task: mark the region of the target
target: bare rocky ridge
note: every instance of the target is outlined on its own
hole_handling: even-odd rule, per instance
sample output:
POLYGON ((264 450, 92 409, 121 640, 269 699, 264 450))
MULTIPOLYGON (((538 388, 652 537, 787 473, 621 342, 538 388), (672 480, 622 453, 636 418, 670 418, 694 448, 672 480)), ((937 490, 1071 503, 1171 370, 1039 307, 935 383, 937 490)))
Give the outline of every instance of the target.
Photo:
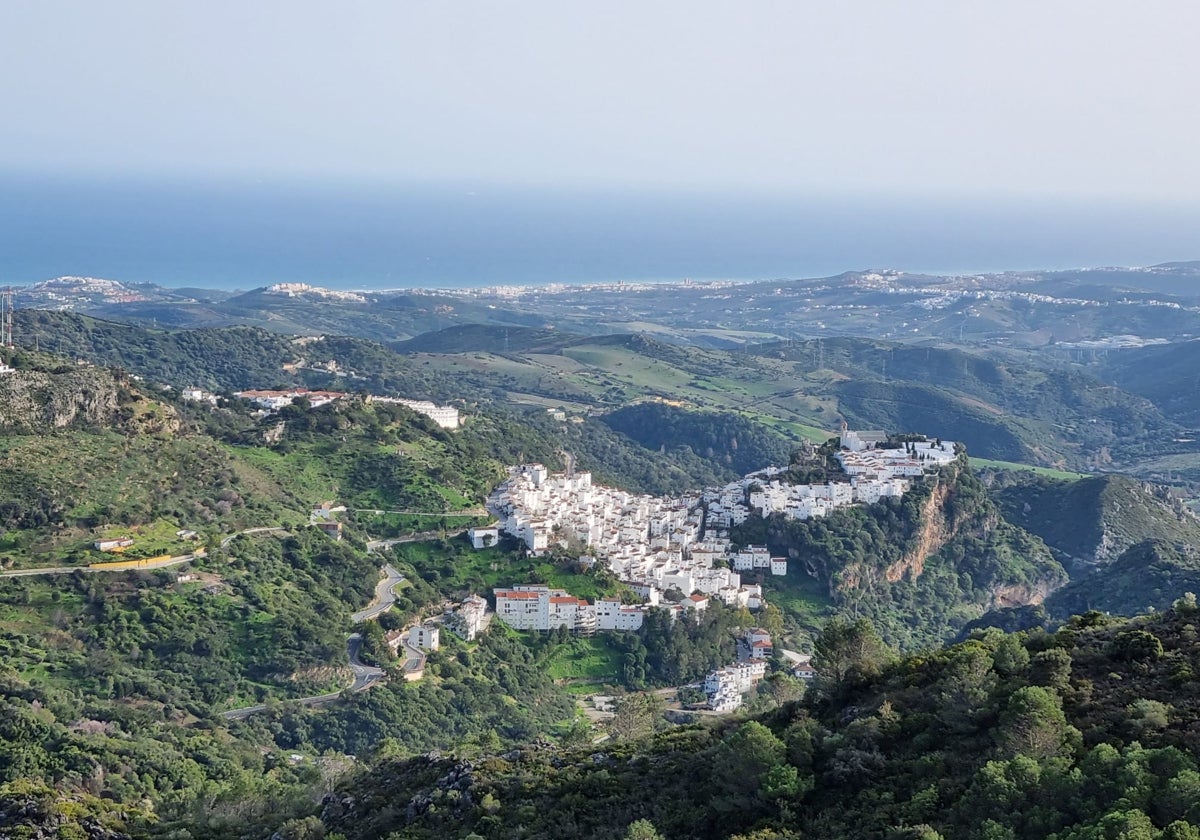
POLYGON ((11 433, 38 434, 69 428, 119 428, 149 433, 177 430, 179 423, 172 408, 143 397, 123 375, 104 368, 81 366, 44 369, 18 369, 0 376, 0 430, 11 433))

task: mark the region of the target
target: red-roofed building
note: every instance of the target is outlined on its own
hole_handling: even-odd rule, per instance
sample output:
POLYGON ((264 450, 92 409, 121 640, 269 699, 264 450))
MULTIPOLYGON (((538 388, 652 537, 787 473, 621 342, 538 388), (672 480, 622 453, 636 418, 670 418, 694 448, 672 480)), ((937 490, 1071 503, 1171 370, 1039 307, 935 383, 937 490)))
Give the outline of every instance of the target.
POLYGON ((769 659, 773 654, 773 644, 768 641, 759 641, 751 644, 750 649, 751 659, 769 659))

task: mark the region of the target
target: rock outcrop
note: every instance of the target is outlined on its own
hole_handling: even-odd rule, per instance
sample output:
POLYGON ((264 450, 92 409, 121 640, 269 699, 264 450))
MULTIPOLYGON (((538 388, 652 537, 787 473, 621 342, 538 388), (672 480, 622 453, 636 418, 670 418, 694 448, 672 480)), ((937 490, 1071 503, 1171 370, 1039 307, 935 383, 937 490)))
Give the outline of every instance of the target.
POLYGON ((20 369, 0 375, 0 431, 21 434, 47 434, 61 429, 116 428, 145 433, 173 431, 179 427, 173 408, 143 396, 123 374, 104 368, 64 365, 56 368, 20 369))

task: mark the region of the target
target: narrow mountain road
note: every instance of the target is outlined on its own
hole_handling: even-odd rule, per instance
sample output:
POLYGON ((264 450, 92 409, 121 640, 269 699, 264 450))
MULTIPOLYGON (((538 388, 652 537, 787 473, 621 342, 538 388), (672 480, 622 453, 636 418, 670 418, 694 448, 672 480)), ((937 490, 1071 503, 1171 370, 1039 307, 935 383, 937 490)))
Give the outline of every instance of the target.
POLYGON ((448 539, 464 534, 468 529, 464 528, 452 532, 432 531, 422 532, 399 538, 369 541, 367 545, 367 550, 373 552, 382 549, 389 548, 394 545, 431 540, 444 537, 448 539))
POLYGON ((488 516, 487 509, 481 507, 441 512, 432 512, 416 510, 393 510, 371 509, 352 509, 357 513, 370 513, 375 515, 390 514, 412 515, 416 516, 431 517, 488 516))
MULTIPOLYGON (((191 553, 152 561, 137 565, 118 565, 121 561, 107 561, 88 566, 66 566, 0 571, 0 577, 17 577, 70 574, 77 571, 88 573, 103 573, 153 570, 175 566, 206 557, 207 553, 203 548, 191 553)), ((237 536, 270 533, 288 533, 288 528, 275 526, 250 528, 225 537, 221 542, 221 547, 226 548, 237 536)))
POLYGON ((361 647, 362 638, 360 634, 355 633, 348 638, 348 655, 351 669, 356 677, 349 689, 352 693, 365 690, 375 683, 384 679, 384 670, 375 666, 367 665, 360 660, 358 654, 361 647))
POLYGON ((381 568, 385 574, 385 578, 377 583, 373 600, 368 607, 352 615, 352 622, 357 623, 374 619, 391 608, 395 601, 394 588, 405 580, 404 576, 400 573, 390 564, 386 564, 381 568))
MULTIPOLYGON (((367 665, 359 659, 358 652, 361 646, 362 638, 359 634, 353 634, 348 638, 347 649, 350 666, 354 676, 353 682, 344 690, 306 697, 277 701, 281 703, 295 703, 307 707, 316 707, 340 700, 344 692, 360 692, 383 680, 385 675, 382 669, 367 665)), ((270 707, 267 703, 249 706, 222 712, 221 717, 230 720, 240 720, 264 712, 270 707)))
MULTIPOLYGON (((363 636, 354 632, 347 639, 347 654, 350 668, 354 677, 350 685, 342 691, 279 701, 313 707, 324 705, 336 701, 346 692, 357 693, 385 680, 385 672, 380 668, 363 663, 359 656, 363 636)), ((356 623, 375 619, 392 606, 395 601, 393 589, 406 578, 388 563, 380 569, 386 577, 377 583, 374 598, 371 606, 352 615, 352 620, 356 623)), ((257 704, 220 713, 224 719, 239 720, 268 710, 268 704, 257 704)))
POLYGON ((48 567, 31 569, 13 570, 0 572, 0 577, 17 577, 70 574, 75 572, 94 573, 140 571, 161 569, 189 562, 206 556, 206 552, 201 549, 193 553, 171 557, 134 566, 78 566, 48 567))

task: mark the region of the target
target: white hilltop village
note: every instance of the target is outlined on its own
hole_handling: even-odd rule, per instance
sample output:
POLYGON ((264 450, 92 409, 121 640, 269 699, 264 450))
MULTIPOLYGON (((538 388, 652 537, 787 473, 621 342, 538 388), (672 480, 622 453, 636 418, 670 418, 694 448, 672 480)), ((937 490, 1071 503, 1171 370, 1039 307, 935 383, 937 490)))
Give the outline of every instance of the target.
MULTIPOLYGON (((510 467, 508 478, 488 497, 487 508, 499 522, 488 528, 474 528, 469 535, 477 548, 494 544, 501 533, 522 541, 530 553, 538 556, 554 548, 580 551, 584 563, 600 563, 644 600, 641 605, 626 605, 616 598, 601 598, 594 604, 545 585, 518 585, 494 590, 497 618, 515 629, 547 631, 562 628, 583 635, 609 630, 637 630, 649 608, 668 608, 673 618, 699 615, 715 597, 726 605, 757 610, 765 604, 761 583, 743 581, 743 572, 760 580, 764 575, 787 575, 788 559, 771 556, 766 546, 733 546, 728 528, 745 522, 752 514, 802 519, 824 516, 836 508, 903 496, 913 479, 949 463, 958 456, 955 442, 938 440, 908 441, 888 448, 885 432, 851 431, 843 424, 837 458, 847 479, 820 484, 786 484, 786 468, 767 468, 722 487, 673 498, 636 494, 595 484, 589 472, 551 473, 541 463, 510 467)), ((747 660, 713 672, 705 682, 710 708, 726 712, 741 703, 737 699, 766 673, 761 651, 771 649, 771 638, 755 628, 747 660)), ((809 679, 813 673, 805 657, 796 674, 809 679)))

